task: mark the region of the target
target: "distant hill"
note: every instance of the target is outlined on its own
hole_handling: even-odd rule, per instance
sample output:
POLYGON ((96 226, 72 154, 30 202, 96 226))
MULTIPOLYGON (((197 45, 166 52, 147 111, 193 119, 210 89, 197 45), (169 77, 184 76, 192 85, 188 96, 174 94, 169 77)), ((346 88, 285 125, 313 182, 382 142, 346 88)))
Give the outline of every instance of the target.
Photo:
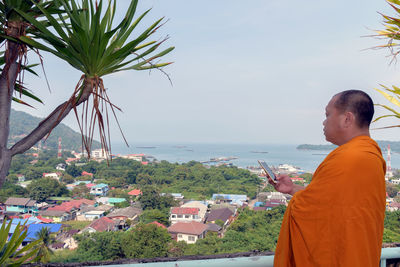
MULTIPOLYGON (((10 123, 10 132, 8 141, 9 145, 13 144, 21 139, 35 128, 41 122, 43 118, 34 117, 27 113, 20 111, 11 110, 10 123)), ((57 149, 58 147, 58 138, 61 137, 62 139, 62 148, 70 150, 80 151, 81 145, 81 134, 73 130, 69 127, 62 123, 60 123, 52 132, 48 139, 46 140, 45 144, 48 148, 57 149)), ((101 147, 99 142, 93 140, 93 150, 101 147)))
MULTIPOLYGON (((382 151, 387 151, 387 148, 389 144, 392 151, 393 152, 395 152, 400 153, 400 141, 390 141, 380 140, 376 140, 382 151)), ((332 150, 336 148, 338 146, 332 145, 328 145, 330 144, 324 145, 323 145, 303 144, 297 146, 297 149, 302 150, 332 150)))

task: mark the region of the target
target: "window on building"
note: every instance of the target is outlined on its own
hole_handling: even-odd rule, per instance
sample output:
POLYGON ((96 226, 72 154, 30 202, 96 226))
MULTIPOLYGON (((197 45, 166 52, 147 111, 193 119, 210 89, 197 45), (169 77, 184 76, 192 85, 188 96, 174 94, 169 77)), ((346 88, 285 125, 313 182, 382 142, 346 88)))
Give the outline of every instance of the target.
POLYGON ((182 238, 182 235, 180 234, 178 234, 178 238, 182 238))
POLYGON ((185 215, 185 218, 189 218, 191 216, 189 215, 185 215))
POLYGON ((176 215, 173 215, 170 217, 175 218, 176 218, 176 215))
POLYGON ((191 241, 195 241, 195 236, 188 236, 188 240, 191 241))
POLYGON ((183 218, 183 215, 177 215, 178 218, 183 218))

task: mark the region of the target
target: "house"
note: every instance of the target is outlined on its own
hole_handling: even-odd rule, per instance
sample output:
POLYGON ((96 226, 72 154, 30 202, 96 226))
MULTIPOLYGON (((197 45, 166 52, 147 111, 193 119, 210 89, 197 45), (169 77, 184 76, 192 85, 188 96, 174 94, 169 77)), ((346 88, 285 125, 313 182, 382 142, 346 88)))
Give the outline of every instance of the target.
POLYGON ((109 188, 107 184, 102 183, 100 184, 95 185, 90 188, 90 194, 92 194, 98 196, 106 196, 108 191, 109 191, 109 188))
POLYGON ((198 208, 199 210, 198 216, 201 218, 201 221, 204 221, 208 207, 206 203, 202 201, 190 201, 180 206, 183 208, 198 208))
POLYGON ((241 207, 242 206, 246 203, 247 203, 247 196, 245 195, 227 194, 213 194, 212 199, 213 200, 217 203, 227 203, 241 207))
POLYGON ((170 214, 170 218, 171 224, 174 224, 178 222, 188 222, 192 221, 201 222, 202 220, 203 219, 199 217, 199 208, 194 208, 176 207, 172 207, 171 210, 170 214))
POLYGON ((74 162, 79 161, 80 158, 67 158, 65 162, 68 166, 69 165, 74 162))
POLYGON ((142 210, 137 208, 133 207, 130 206, 125 208, 117 209, 107 215, 108 218, 113 219, 117 219, 124 220, 128 219, 132 221, 134 221, 138 220, 138 217, 142 214, 142 210))
POLYGON ((91 176, 89 177, 93 178, 93 173, 88 172, 84 171, 81 173, 81 176, 91 176))
POLYGON ((113 209, 113 206, 107 205, 101 205, 97 206, 87 206, 81 207, 79 211, 77 211, 76 216, 76 220, 81 221, 86 221, 93 220, 101 217, 107 212, 108 212, 113 209))
POLYGON ((199 239, 200 239, 204 238, 207 232, 208 228, 205 224, 193 221, 189 222, 178 222, 168 227, 168 231, 171 235, 173 239, 179 242, 180 241, 184 241, 189 244, 193 244, 194 243, 199 239))
POLYGON ((40 232, 41 229, 46 227, 47 228, 49 229, 50 233, 57 233, 61 230, 62 226, 62 224, 48 223, 44 223, 42 224, 32 224, 28 225, 27 230, 27 235, 23 242, 22 241, 22 246, 25 246, 30 243, 37 239, 37 233, 40 232))
POLYGON ((96 219, 100 218, 104 216, 105 211, 97 210, 92 210, 87 212, 86 213, 85 211, 84 216, 87 221, 92 221, 96 219))
POLYGON ((288 196, 279 192, 260 192, 257 197, 259 200, 260 201, 285 201, 285 203, 288 199, 288 196))
POLYGON ((94 221, 82 231, 86 232, 90 232, 88 233, 96 232, 113 231, 117 230, 116 223, 111 219, 107 217, 102 217, 94 221))
POLYGON ((145 161, 145 154, 128 154, 121 157, 123 158, 130 159, 141 162, 144 161, 145 161))
POLYGON ((97 199, 97 202, 100 203, 113 206, 113 205, 124 202, 127 200, 124 198, 117 198, 105 197, 101 197, 97 199))
POLYGON ((19 182, 24 182, 25 180, 25 176, 21 174, 19 174, 17 175, 18 181, 19 182))
POLYGON ((40 215, 45 218, 52 219, 57 222, 72 220, 75 220, 77 211, 82 207, 87 206, 94 205, 95 201, 87 199, 77 199, 79 200, 74 200, 68 201, 56 206, 50 207, 46 210, 40 212, 40 215))
POLYGON ((208 227, 207 231, 210 232, 214 232, 218 234, 218 237, 222 237, 222 227, 217 224, 213 223, 207 223, 206 226, 208 227))
POLYGON ((9 197, 4 204, 5 204, 6 208, 6 213, 13 212, 22 213, 37 214, 38 210, 36 201, 29 198, 23 198, 9 197))
POLYGON ((295 181, 303 183, 305 182, 304 178, 302 178, 296 175, 296 176, 290 178, 293 182, 297 182, 295 181))
POLYGON ((269 200, 271 201, 266 201, 264 205, 265 208, 266 206, 266 210, 270 210, 275 207, 282 205, 286 205, 286 201, 280 200, 269 200))
POLYGON ((161 193, 161 196, 164 196, 169 195, 173 197, 175 199, 173 200, 179 201, 183 201, 184 197, 181 193, 161 193))
POLYGON ((60 179, 61 175, 61 173, 57 173, 53 172, 54 173, 43 173, 43 178, 52 178, 58 180, 60 179))
POLYGON ((216 223, 217 220, 219 220, 223 222, 225 227, 231 220, 233 218, 234 214, 229 208, 221 208, 223 209, 218 209, 212 210, 207 214, 206 218, 206 222, 209 223, 216 223))
POLYGON ((393 184, 398 185, 400 184, 400 179, 391 179, 389 182, 393 184))
POLYGON ((137 196, 142 195, 142 191, 139 189, 135 189, 131 190, 129 193, 128 191, 128 195, 133 196, 137 196))
POLYGON ((72 220, 75 218, 75 213, 70 211, 62 210, 51 210, 47 209, 39 212, 40 216, 44 218, 44 219, 51 220, 54 222, 60 222, 72 220))
POLYGON ((66 164, 64 163, 59 163, 58 165, 57 163, 56 170, 65 171, 66 167, 66 164))
POLYGON ((396 211, 398 211, 400 208, 400 203, 396 202, 392 202, 387 205, 386 210, 391 212, 396 211))

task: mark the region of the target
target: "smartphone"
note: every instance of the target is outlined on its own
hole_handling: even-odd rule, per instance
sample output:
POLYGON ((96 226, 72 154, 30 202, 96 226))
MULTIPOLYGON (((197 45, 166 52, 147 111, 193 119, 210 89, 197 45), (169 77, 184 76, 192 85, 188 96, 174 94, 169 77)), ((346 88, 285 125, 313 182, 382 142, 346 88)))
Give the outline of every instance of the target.
POLYGON ((258 162, 260 165, 262 167, 269 177, 275 181, 276 181, 276 177, 275 175, 266 163, 265 161, 259 160, 258 161, 258 162))

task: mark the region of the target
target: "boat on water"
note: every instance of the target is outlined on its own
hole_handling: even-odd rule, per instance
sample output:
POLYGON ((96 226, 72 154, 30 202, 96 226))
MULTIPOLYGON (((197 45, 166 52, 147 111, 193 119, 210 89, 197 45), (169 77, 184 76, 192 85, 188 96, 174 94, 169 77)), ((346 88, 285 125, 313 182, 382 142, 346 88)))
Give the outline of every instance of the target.
POLYGON ((212 158, 210 160, 206 161, 201 161, 201 163, 213 163, 222 162, 238 159, 238 157, 232 156, 228 157, 224 157, 212 158))
POLYGON ((266 151, 249 151, 252 153, 255 153, 266 154, 270 152, 266 151))

